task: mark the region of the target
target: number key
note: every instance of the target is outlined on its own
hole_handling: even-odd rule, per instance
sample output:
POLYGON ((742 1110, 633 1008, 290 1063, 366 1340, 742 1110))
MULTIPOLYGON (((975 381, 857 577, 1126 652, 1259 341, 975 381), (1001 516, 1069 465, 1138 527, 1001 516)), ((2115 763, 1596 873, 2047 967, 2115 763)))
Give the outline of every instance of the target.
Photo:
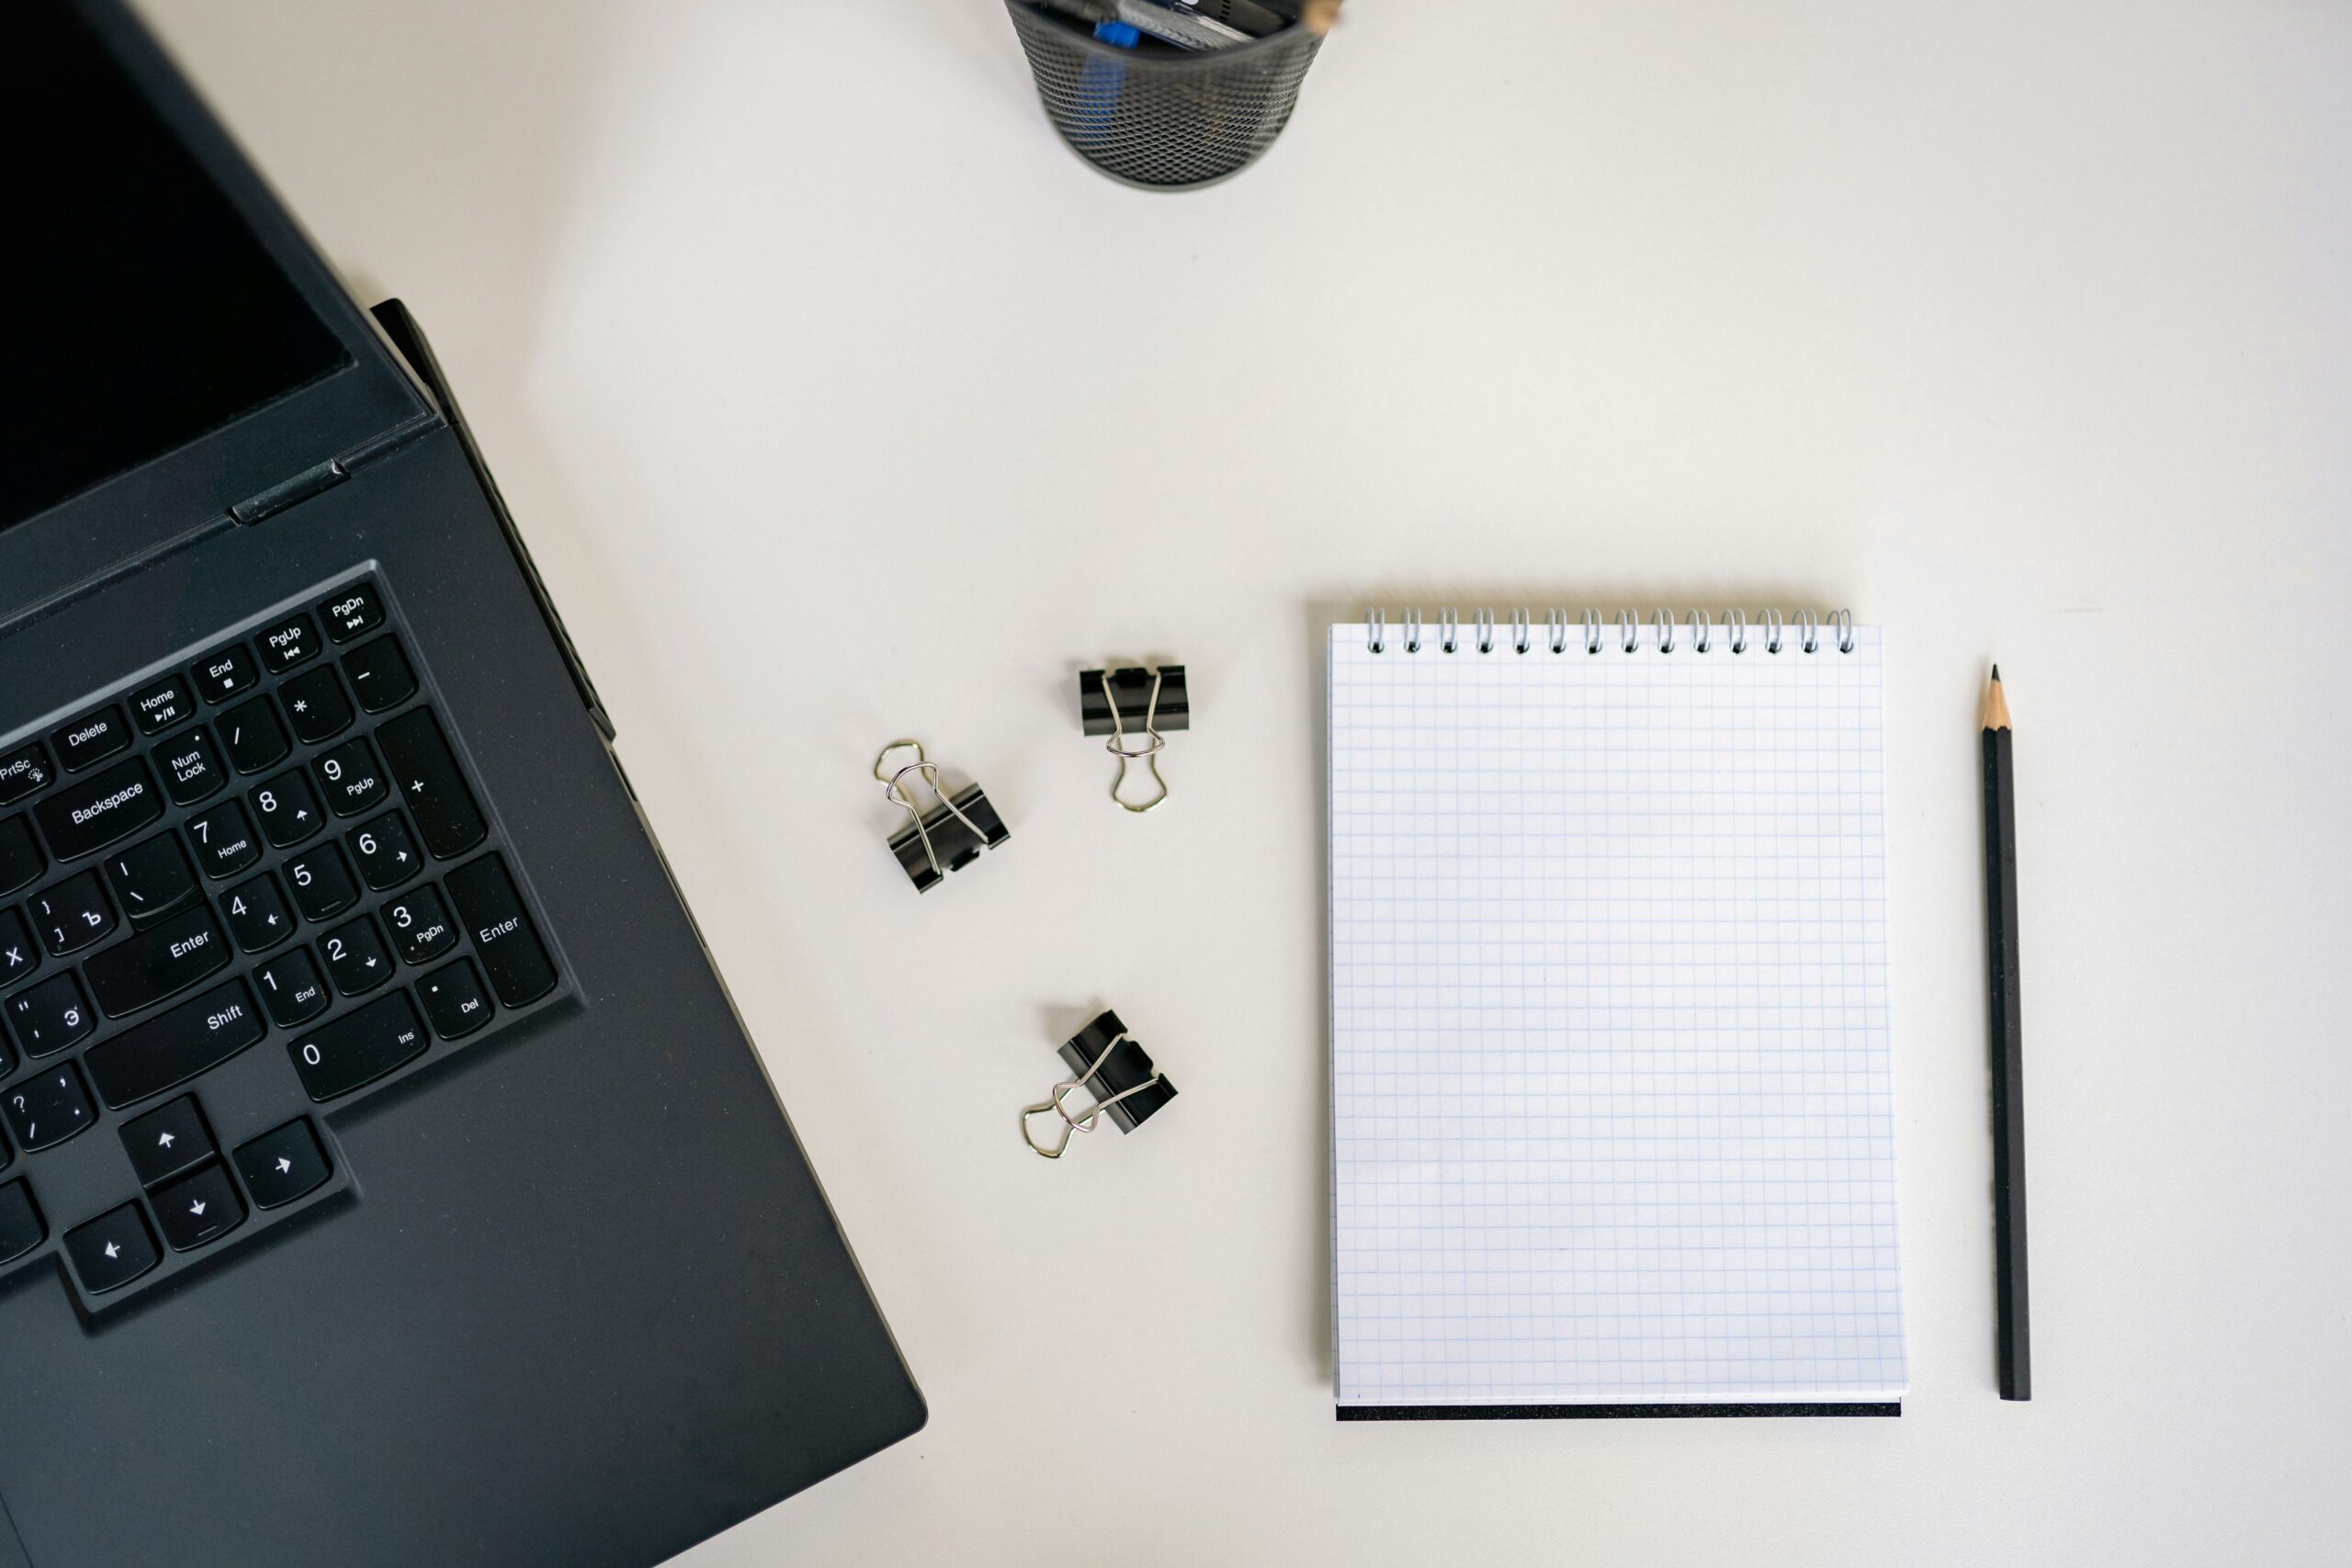
POLYGON ((446 907, 436 891, 428 885, 387 906, 383 914, 391 930, 393 942, 402 959, 412 965, 423 965, 454 948, 458 939, 446 907))
POLYGON ((392 970, 391 957, 373 920, 364 916, 325 935, 320 943, 328 972, 338 991, 346 996, 360 996, 389 979, 392 970))
POLYGON ((382 772, 368 741, 362 737, 350 741, 322 757, 314 764, 329 807, 336 818, 353 817, 378 805, 388 792, 382 772))
POLYGON ((297 948, 265 965, 255 976, 263 999, 274 1022, 282 1028, 293 1028, 323 1011, 332 1001, 307 950, 297 948))
POLYGON ((287 865, 287 875, 293 887, 293 900, 305 919, 319 923, 346 909, 357 900, 358 890, 341 852, 331 843, 287 865))
POLYGON ((229 929, 242 953, 259 953, 291 936, 294 923, 276 880, 266 873, 232 889, 224 898, 222 907, 229 929))
POLYGON ((209 879, 221 880, 247 868, 257 861, 262 852, 243 807, 232 799, 187 824, 187 831, 195 842, 198 863, 209 879))
POLYGON ((416 874, 421 864, 418 852, 400 812, 393 811, 375 819, 346 836, 358 868, 368 887, 379 892, 396 886, 416 874))
POLYGON ((280 773, 254 790, 251 798, 263 832, 274 848, 288 848, 307 840, 322 827, 324 818, 306 773, 298 769, 280 773))

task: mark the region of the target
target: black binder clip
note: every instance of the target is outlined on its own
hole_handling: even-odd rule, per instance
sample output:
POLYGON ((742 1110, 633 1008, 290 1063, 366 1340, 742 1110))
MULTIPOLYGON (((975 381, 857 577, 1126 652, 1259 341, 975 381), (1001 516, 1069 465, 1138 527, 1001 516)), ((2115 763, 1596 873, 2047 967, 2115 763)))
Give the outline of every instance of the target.
POLYGON ((978 784, 970 784, 950 796, 940 784, 938 765, 928 761, 919 740, 902 739, 891 742, 878 754, 874 771, 888 798, 909 813, 910 822, 888 840, 889 847, 919 892, 925 892, 1008 839, 1009 831, 978 784), (927 812, 918 807, 912 792, 915 780, 930 789, 938 804, 927 812), (889 764, 894 753, 911 750, 913 761, 893 768, 889 764))
POLYGON ((1157 757, 1165 746, 1162 731, 1189 729, 1189 708, 1184 665, 1086 671, 1080 676, 1082 729, 1087 736, 1109 736, 1105 748, 1121 761, 1111 793, 1114 800, 1127 811, 1138 814, 1151 810, 1168 798, 1168 787, 1159 770, 1157 757), (1145 761, 1159 793, 1142 804, 1131 804, 1124 795, 1130 765, 1136 761, 1145 761), (1130 745, 1129 734, 1139 730, 1146 738, 1142 745, 1130 745))
POLYGON ((1176 1097, 1177 1091, 1139 1043, 1131 1038, 1115 1012, 1106 1010, 1059 1048, 1058 1055, 1076 1076, 1055 1085, 1047 1100, 1025 1108, 1022 1114, 1023 1135, 1034 1151, 1046 1158, 1060 1158, 1074 1133, 1091 1133, 1105 1115, 1124 1133, 1131 1132, 1176 1097), (1047 1114, 1057 1115, 1062 1126, 1051 1146, 1038 1141, 1031 1128, 1034 1120, 1047 1114), (1072 1112, 1069 1098, 1082 1090, 1091 1098, 1091 1105, 1082 1112, 1072 1112))

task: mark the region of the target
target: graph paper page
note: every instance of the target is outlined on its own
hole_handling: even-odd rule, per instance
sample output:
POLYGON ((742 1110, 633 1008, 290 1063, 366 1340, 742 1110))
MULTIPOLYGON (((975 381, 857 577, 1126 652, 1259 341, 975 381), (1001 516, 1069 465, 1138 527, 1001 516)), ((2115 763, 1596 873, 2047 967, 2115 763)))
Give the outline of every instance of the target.
POLYGON ((1336 626, 1329 645, 1329 800, 1338 1398, 1342 1406, 1891 1401, 1906 1388, 1897 1247, 1884 928, 1881 636, 1858 627, 1849 654, 1827 630, 1810 655, 1792 629, 1776 656, 1754 628, 1738 656, 1720 626, 1702 654, 1684 626, 1667 652, 1646 627, 1629 654, 1613 626, 1593 654, 1579 626, 1557 655, 1541 625, 1523 655, 1505 627, 1493 652, 1441 652, 1433 627, 1412 654, 1394 626, 1375 655, 1363 626, 1336 626))

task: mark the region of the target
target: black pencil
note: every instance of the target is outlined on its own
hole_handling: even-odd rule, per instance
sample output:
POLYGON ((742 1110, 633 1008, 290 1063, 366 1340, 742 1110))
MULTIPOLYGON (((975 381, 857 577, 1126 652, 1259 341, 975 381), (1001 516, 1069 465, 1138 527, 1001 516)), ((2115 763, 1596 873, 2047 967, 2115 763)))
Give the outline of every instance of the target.
POLYGON ((1994 1163, 1999 1388, 2003 1400, 2030 1399, 2026 1179, 2016 844, 2011 722, 1998 668, 1994 666, 1984 703, 1982 744, 1991 1072, 1993 1084, 1994 1163))

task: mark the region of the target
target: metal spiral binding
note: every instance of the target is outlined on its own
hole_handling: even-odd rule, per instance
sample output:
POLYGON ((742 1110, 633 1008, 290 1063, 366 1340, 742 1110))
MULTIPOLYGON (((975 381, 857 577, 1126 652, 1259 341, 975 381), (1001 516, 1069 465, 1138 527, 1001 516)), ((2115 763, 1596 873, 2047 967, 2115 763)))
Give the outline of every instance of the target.
MULTIPOLYGON (((1776 609, 1761 610, 1752 624, 1747 612, 1735 608, 1721 611, 1719 620, 1705 610, 1692 608, 1680 625, 1669 610, 1657 607, 1645 622, 1657 652, 1671 656, 1680 647, 1703 657, 1719 651, 1739 657, 1751 651, 1751 628, 1760 634, 1761 652, 1774 656, 1790 649, 1791 621, 1776 609)), ((1826 615, 1809 609, 1793 613, 1794 649, 1810 655, 1824 651, 1825 640, 1839 653, 1851 654, 1857 646, 1851 610, 1839 609, 1826 615)), ((1540 645, 1557 656, 1576 646, 1567 612, 1552 607, 1544 612, 1545 635, 1540 645)), ((1645 624, 1639 611, 1628 608, 1614 612, 1615 641, 1626 655, 1639 651, 1645 624)), ((1524 655, 1537 649, 1532 611, 1519 608, 1510 613, 1508 647, 1524 655)), ((1437 649, 1449 655, 1464 651, 1460 613, 1447 607, 1437 612, 1437 649)), ((1495 611, 1481 608, 1473 613, 1474 645, 1478 655, 1493 654, 1499 646, 1495 611)), ((1398 649, 1409 656, 1422 652, 1423 615, 1418 607, 1400 611, 1398 649)), ((1581 644, 1588 656, 1602 653, 1606 626, 1600 611, 1589 607, 1580 613, 1581 644)), ((1374 655, 1388 652, 1392 641, 1386 610, 1375 607, 1367 611, 1367 647, 1374 655)))

